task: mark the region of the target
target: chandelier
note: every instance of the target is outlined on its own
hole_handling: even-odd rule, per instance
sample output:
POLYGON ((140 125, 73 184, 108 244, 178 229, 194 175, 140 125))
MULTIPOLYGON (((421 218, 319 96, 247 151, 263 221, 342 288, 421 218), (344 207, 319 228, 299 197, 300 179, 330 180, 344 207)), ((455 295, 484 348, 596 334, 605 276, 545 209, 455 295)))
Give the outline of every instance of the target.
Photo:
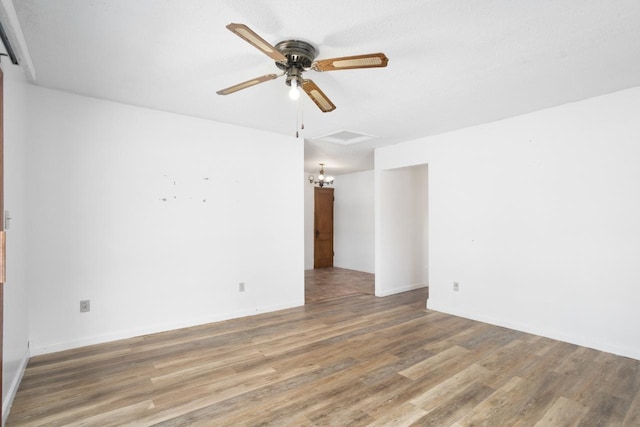
POLYGON ((312 184, 316 184, 321 188, 325 186, 326 185, 330 185, 334 182, 334 177, 325 175, 324 167, 324 163, 319 163, 321 167, 317 179, 312 175, 311 174, 308 178, 310 183, 312 184))

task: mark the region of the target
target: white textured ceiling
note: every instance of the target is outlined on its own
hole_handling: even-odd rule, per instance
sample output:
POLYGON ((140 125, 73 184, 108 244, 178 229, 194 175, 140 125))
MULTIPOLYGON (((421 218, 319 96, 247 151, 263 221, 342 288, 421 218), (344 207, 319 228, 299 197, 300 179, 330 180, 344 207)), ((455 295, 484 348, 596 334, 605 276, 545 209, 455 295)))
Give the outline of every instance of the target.
POLYGON ((318 162, 327 163, 327 173, 337 174, 373 168, 373 148, 508 117, 640 85, 640 0, 308 0, 224 0, 14 0, 14 5, 39 85, 84 95, 290 135, 296 134, 296 107, 288 98, 284 79, 275 80, 226 96, 216 95, 215 91, 277 70, 272 60, 225 28, 229 22, 244 23, 272 44, 291 37, 311 41, 319 50, 319 59, 383 51, 390 60, 387 68, 306 73, 338 107, 334 112, 322 113, 307 99, 304 108, 305 171, 316 171, 318 162), (321 142, 314 138, 344 130, 376 136, 373 140, 349 145, 321 142))

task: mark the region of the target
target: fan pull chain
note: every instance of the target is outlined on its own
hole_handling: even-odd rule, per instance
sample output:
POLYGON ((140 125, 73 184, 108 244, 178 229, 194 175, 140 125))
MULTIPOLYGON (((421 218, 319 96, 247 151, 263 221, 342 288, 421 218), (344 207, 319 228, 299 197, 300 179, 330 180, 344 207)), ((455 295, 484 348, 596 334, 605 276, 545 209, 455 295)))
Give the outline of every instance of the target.
POLYGON ((301 96, 298 100, 297 106, 296 117, 296 138, 299 138, 300 134, 299 130, 304 130, 304 121, 303 96, 301 96))
POLYGON ((301 130, 304 130, 304 96, 301 96, 300 102, 300 106, 301 124, 301 130))

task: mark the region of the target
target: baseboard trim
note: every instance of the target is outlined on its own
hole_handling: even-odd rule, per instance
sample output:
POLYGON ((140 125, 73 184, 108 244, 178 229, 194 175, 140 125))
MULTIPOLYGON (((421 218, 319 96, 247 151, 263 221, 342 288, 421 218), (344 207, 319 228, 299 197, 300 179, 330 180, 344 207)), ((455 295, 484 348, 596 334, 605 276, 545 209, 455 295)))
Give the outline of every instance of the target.
POLYGON ((30 352, 28 348, 19 366, 18 373, 14 378, 11 384, 7 393, 6 399, 3 400, 2 405, 2 415, 3 413, 2 425, 4 426, 8 417, 11 407, 17 393, 20 384, 25 372, 28 363, 30 358, 30 352))
POLYGON ((84 337, 76 340, 58 343, 43 345, 38 345, 38 343, 31 342, 31 355, 35 356, 73 349, 98 344, 136 337, 178 329, 244 317, 297 307, 304 305, 304 300, 298 300, 285 303, 262 307, 247 309, 232 313, 227 313, 219 315, 196 319, 190 319, 185 321, 157 324, 135 329, 118 331, 113 333, 84 337))
POLYGON ((640 350, 633 348, 621 347, 591 340, 567 334, 559 331, 536 327, 536 326, 493 317, 478 313, 465 311, 446 305, 442 305, 436 302, 431 301, 428 308, 435 311, 485 323, 544 337, 601 351, 638 360, 640 360, 640 350))
POLYGON ((418 284, 414 284, 398 288, 388 289, 390 290, 385 290, 379 294, 375 295, 379 297, 384 297, 400 293, 414 290, 422 288, 428 287, 428 284, 424 283, 420 283, 418 284))

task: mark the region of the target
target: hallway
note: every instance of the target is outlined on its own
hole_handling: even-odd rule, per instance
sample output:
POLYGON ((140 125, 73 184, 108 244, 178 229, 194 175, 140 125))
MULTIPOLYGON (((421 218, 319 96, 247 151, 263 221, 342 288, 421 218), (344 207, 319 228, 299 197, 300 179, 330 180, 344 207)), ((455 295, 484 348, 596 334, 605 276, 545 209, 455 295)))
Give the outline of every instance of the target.
POLYGON ((363 294, 375 295, 375 275, 370 273, 333 267, 305 270, 305 303, 309 303, 352 295, 363 294))

